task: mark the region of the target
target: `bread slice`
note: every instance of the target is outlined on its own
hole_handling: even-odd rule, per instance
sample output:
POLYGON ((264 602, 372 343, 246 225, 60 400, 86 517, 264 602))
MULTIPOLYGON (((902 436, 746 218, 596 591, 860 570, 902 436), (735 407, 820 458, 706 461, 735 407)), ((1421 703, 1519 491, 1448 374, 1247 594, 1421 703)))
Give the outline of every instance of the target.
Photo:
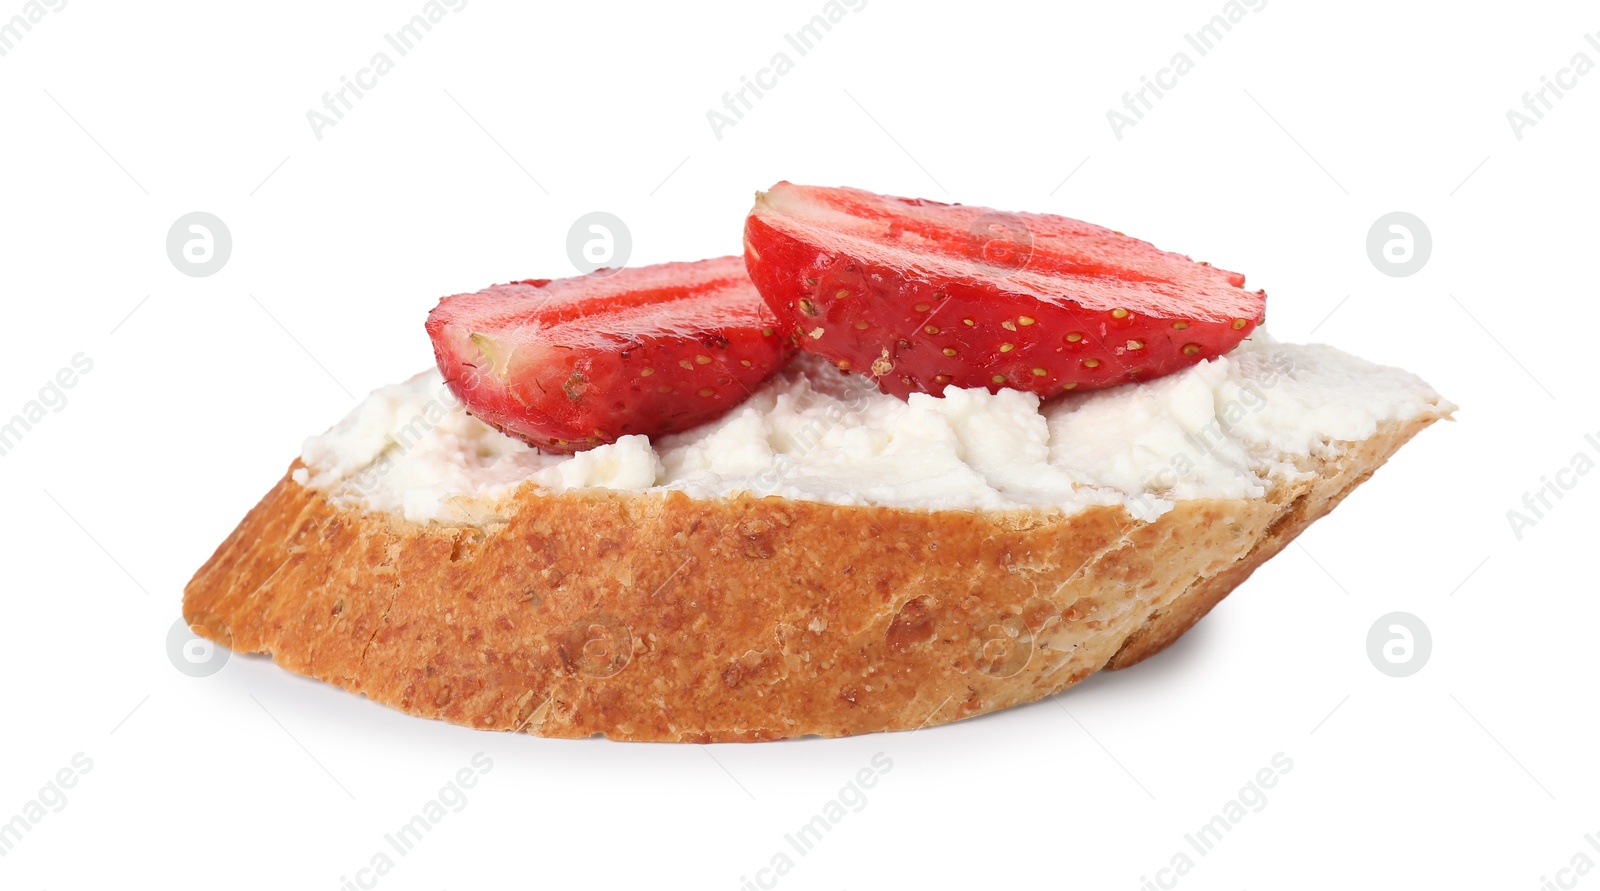
MULTIPOLYGON (((1301 454, 1271 446, 1287 429, 1258 431, 1252 440, 1261 492, 1247 497, 1175 497, 1153 512, 1135 501, 981 510, 847 503, 732 492, 714 496, 661 484, 628 490, 519 484, 468 523, 420 520, 324 483, 299 459, 193 578, 184 595, 184 614, 200 634, 243 653, 268 653, 281 665, 413 714, 475 727, 559 737, 606 736, 618 740, 744 741, 910 729, 957 720, 1052 695, 1102 668, 1130 666, 1168 646, 1261 564, 1334 506, 1410 438, 1454 408, 1409 374, 1360 363, 1359 374, 1317 360, 1300 391, 1267 393, 1277 401, 1343 392, 1370 411, 1360 437, 1320 440, 1301 454), (1354 394, 1376 381, 1391 385, 1383 411, 1354 394)), ((1352 408, 1323 426, 1350 425, 1352 408)))

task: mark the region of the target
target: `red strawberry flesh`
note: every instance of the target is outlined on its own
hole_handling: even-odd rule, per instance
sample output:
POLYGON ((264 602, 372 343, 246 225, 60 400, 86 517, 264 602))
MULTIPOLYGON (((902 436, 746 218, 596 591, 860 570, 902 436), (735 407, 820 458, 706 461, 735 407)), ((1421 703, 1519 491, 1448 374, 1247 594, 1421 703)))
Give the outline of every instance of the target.
POLYGON ((771 308, 804 349, 821 354, 846 369, 873 376, 883 391, 905 398, 911 392, 942 393, 946 386, 1025 389, 1047 398, 1070 389, 1090 389, 1161 376, 1230 351, 1264 319, 1265 293, 1243 290, 1244 276, 1199 263, 1105 228, 1059 216, 1019 213, 879 195, 854 189, 799 186, 782 181, 758 197, 745 228, 746 261, 752 279, 771 308))
POLYGON ((774 330, 776 321, 749 280, 739 256, 688 263, 672 263, 558 280, 528 280, 444 298, 428 317, 427 326, 439 368, 451 388, 475 417, 546 452, 571 453, 633 434, 657 435, 683 430, 715 418, 741 402, 793 355, 792 342, 774 330))

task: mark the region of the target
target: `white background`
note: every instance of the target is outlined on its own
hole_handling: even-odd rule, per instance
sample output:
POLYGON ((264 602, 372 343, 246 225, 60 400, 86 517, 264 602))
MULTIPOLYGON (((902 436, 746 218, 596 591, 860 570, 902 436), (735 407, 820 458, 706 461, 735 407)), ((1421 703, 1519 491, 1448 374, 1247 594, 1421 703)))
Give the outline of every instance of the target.
POLYGON ((19 410, 77 353, 94 361, 69 398, 0 460, 5 615, 0 640, 6 707, 0 821, 15 815, 79 751, 94 767, 0 862, 4 888, 100 888, 136 876, 252 888, 339 888, 478 751, 494 761, 467 801, 378 883, 385 889, 571 885, 739 888, 878 751, 894 768, 778 887, 1141 887, 1279 751, 1295 766, 1178 888, 1538 888, 1600 834, 1600 774, 1594 757, 1597 601, 1593 557, 1600 472, 1586 477, 1519 539, 1506 515, 1600 433, 1594 393, 1598 73, 1588 75, 1518 140, 1505 113, 1588 46, 1600 18, 1576 1, 1480 10, 1419 2, 1271 3, 1250 13, 1119 141, 1105 113, 1162 66, 1223 3, 869 3, 849 14, 733 127, 715 137, 705 114, 776 54, 823 2, 518 5, 477 0, 452 13, 319 140, 305 114, 378 51, 422 1, 346 4, 72 3, 43 17, 0 61, 0 279, 4 303, 0 420, 19 410), (164 649, 185 582, 299 450, 368 391, 428 366, 423 317, 439 296, 521 277, 570 275, 565 231, 581 213, 609 210, 632 228, 634 264, 734 253, 752 192, 780 179, 1079 216, 1240 271, 1269 293, 1270 330, 1281 340, 1318 340, 1419 373, 1462 407, 1457 422, 1428 429, 1341 508, 1259 572, 1173 649, 1134 670, 1096 676, 1055 700, 921 733, 718 747, 543 740, 418 720, 247 657, 202 680, 176 672, 164 649), (1413 612, 1432 629, 1432 659, 1412 678, 1386 678, 1368 662, 1364 638, 1377 616, 1413 612), (232 259, 209 278, 180 275, 164 252, 168 226, 194 209, 216 214, 232 229, 232 259), (1368 226, 1394 209, 1416 214, 1432 229, 1432 260, 1407 279, 1380 274, 1364 249, 1368 226))

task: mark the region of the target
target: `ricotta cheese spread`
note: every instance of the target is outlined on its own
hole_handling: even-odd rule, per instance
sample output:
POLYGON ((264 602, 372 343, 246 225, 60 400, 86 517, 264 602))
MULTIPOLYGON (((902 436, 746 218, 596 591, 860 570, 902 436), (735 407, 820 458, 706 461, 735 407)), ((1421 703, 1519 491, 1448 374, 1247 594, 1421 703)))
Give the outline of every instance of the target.
POLYGON ((373 392, 332 430, 306 440, 296 481, 326 491, 335 504, 397 514, 416 522, 482 522, 526 484, 554 493, 583 488, 684 493, 699 500, 747 493, 846 505, 872 505, 931 510, 1059 510, 1068 514, 1092 505, 1123 505, 1138 519, 1155 519, 1180 499, 1261 497, 1277 481, 1296 477, 1295 460, 1372 436, 1379 424, 1455 408, 1409 372, 1369 363, 1327 346, 1280 344, 1259 331, 1229 354, 1156 380, 1061 397, 1045 402, 1020 390, 950 389, 942 398, 918 393, 905 401, 880 393, 867 377, 842 373, 815 356, 803 355, 723 417, 693 430, 655 438, 634 434, 576 455, 546 455, 468 415, 435 369, 373 392))

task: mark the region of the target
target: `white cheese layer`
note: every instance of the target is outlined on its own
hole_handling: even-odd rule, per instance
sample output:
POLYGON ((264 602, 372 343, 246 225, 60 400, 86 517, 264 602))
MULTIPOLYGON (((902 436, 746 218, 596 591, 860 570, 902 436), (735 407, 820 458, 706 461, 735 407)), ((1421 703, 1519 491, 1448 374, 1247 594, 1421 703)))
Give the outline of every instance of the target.
POLYGON ((521 485, 557 492, 586 488, 682 492, 697 499, 716 499, 746 493, 838 504, 945 510, 1059 509, 1067 514, 1091 505, 1120 504, 1142 520, 1160 516, 1178 499, 1260 497, 1279 479, 1291 478, 1294 459, 1327 451, 1330 442, 1365 440, 1381 423, 1449 412, 1454 408, 1414 374, 1370 363, 1326 346, 1279 344, 1259 332, 1228 355, 1153 381, 1061 397, 1045 404, 1026 391, 949 390, 943 398, 914 394, 908 402, 879 393, 867 378, 841 373, 813 356, 803 356, 722 419, 658 440, 636 435, 573 456, 544 455, 469 416, 434 370, 374 392, 334 428, 305 442, 298 482, 324 490, 340 505, 399 514, 415 522, 483 522, 521 485))

